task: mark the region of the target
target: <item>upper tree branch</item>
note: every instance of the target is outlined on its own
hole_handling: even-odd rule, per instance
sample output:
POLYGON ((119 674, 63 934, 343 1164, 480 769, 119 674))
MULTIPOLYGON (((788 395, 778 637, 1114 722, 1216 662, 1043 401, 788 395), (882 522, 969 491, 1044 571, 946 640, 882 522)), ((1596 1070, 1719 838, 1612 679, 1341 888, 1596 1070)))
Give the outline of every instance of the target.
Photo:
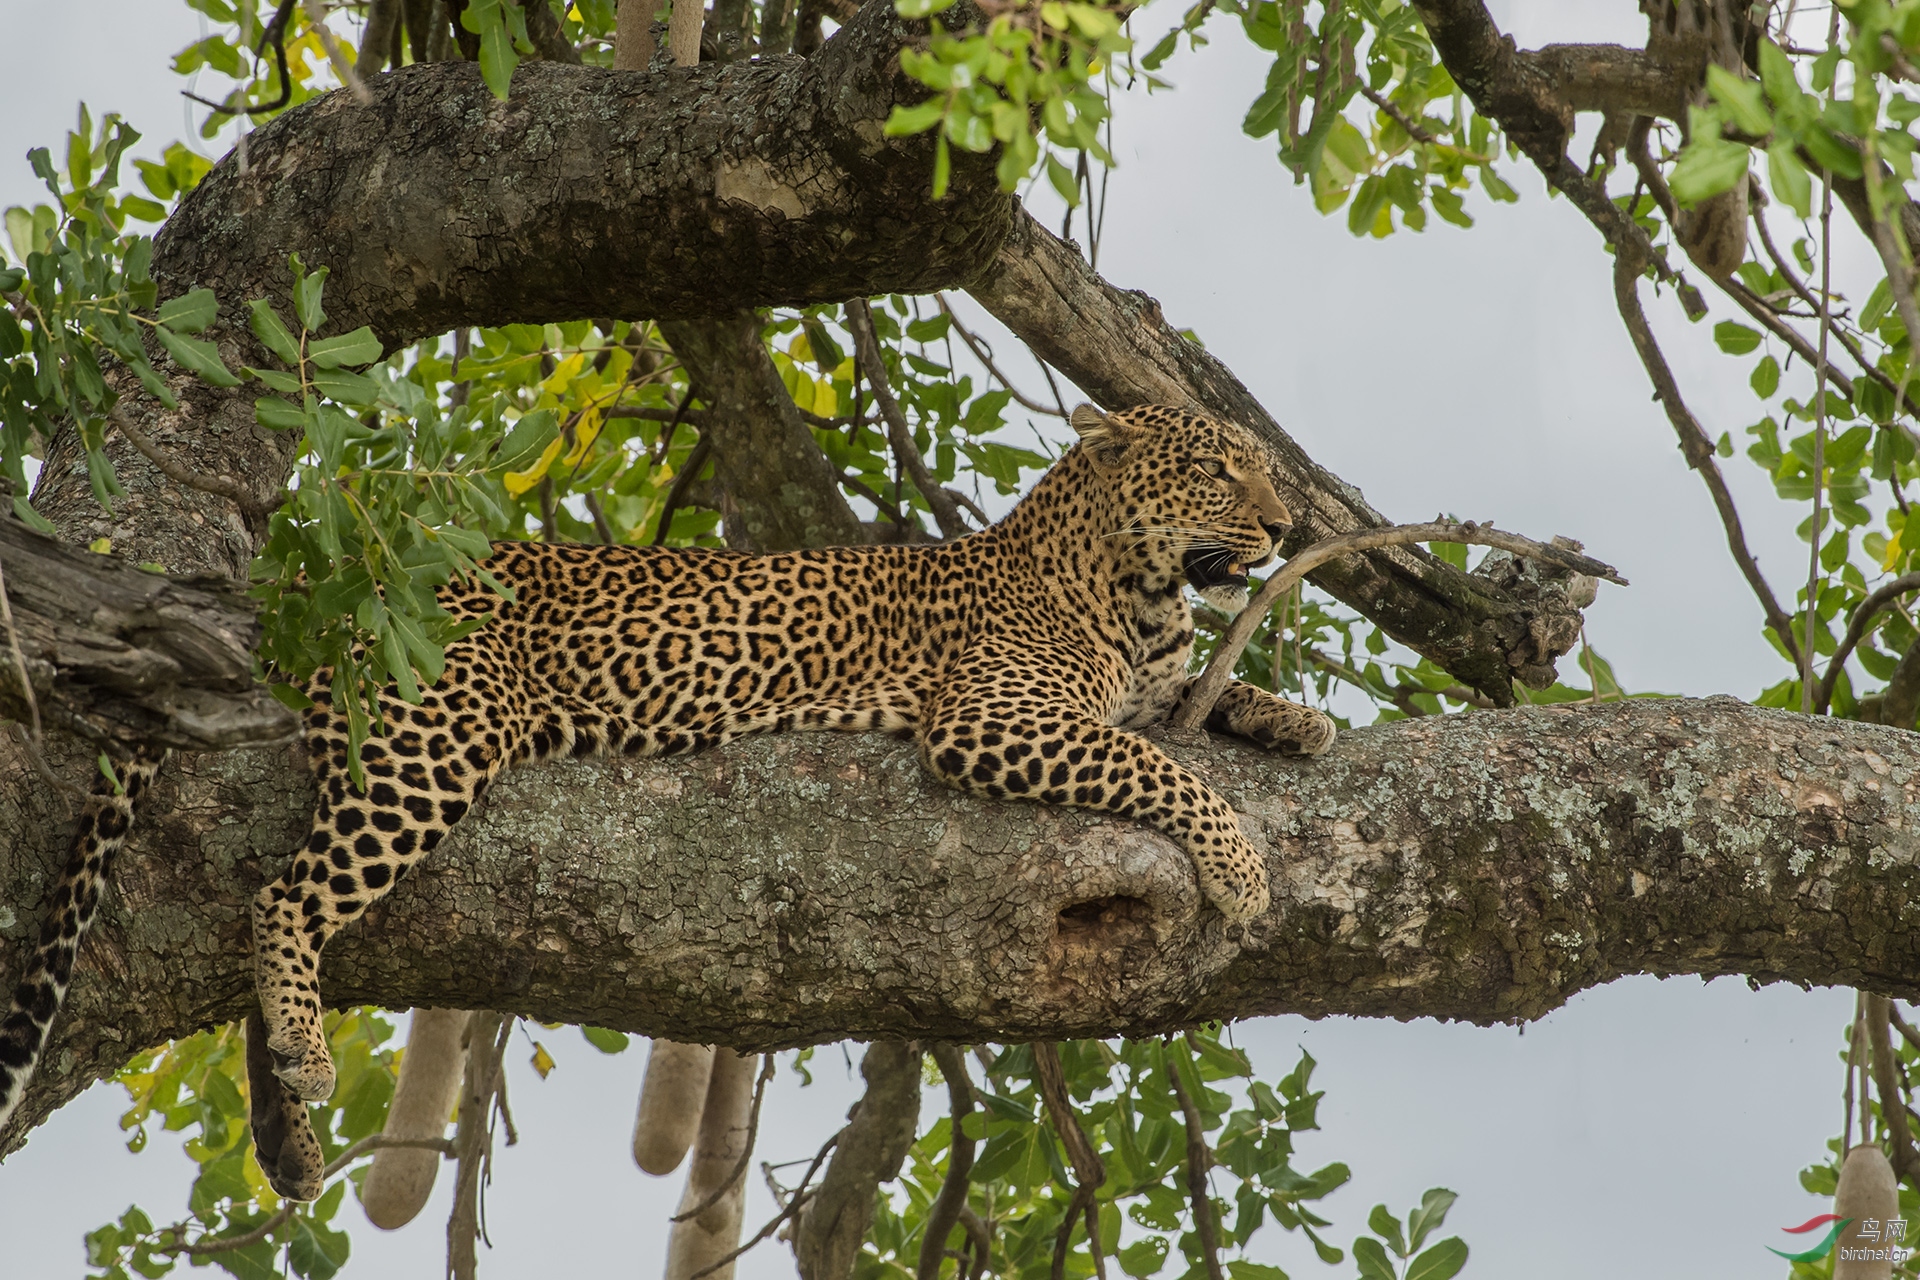
MULTIPOLYGON (((1201 900, 1189 859, 1157 833, 1078 811, 974 800, 934 784, 907 745, 879 735, 779 735, 680 760, 569 763, 508 773, 474 819, 389 898, 330 945, 321 981, 328 1003, 497 1009, 744 1049, 852 1037, 999 1041, 1152 1033, 1206 1019, 1285 1012, 1504 1020, 1537 1017, 1579 990, 1627 973, 1736 973, 1920 996, 1920 938, 1905 916, 1920 887, 1920 737, 1889 728, 1754 709, 1730 700, 1665 700, 1436 717, 1353 731, 1320 760, 1292 761, 1217 739, 1169 748, 1231 801, 1268 861, 1275 905, 1240 944, 1201 900)), ((259 884, 281 871, 306 830, 313 792, 287 753, 242 752, 177 759, 146 801, 24 1114, 35 1120, 137 1048, 245 1013, 253 1003, 247 908, 259 884)), ((71 828, 54 796, 24 791, 0 803, 0 972, 11 971, 33 933, 71 828)))
POLYGON ((974 273, 1006 232, 1012 204, 996 185, 992 156, 956 155, 951 193, 937 205, 931 200, 932 137, 880 141, 879 128, 895 103, 919 102, 927 90, 898 71, 898 50, 924 29, 878 2, 869 4, 814 57, 623 72, 536 61, 520 65, 507 102, 492 98, 473 63, 426 63, 370 79, 371 105, 336 92, 289 111, 250 136, 247 172, 228 159, 192 192, 158 235, 153 270, 165 296, 197 284, 215 288, 231 316, 250 298, 288 293, 287 252, 330 268, 327 308, 341 329, 369 323, 389 345, 463 326, 569 320, 587 316, 714 317, 745 307, 932 291, 974 273))

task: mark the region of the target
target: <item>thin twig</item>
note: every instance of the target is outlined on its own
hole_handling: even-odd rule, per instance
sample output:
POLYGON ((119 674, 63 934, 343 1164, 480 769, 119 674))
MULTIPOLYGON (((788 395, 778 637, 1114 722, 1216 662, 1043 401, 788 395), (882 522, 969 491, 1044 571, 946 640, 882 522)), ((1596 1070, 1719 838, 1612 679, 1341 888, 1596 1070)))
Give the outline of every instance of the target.
MULTIPOLYGON (((256 59, 262 55, 268 42, 273 42, 281 89, 278 99, 260 106, 244 107, 236 105, 246 92, 246 86, 236 86, 226 103, 215 102, 184 90, 181 95, 192 101, 214 109, 218 114, 255 116, 275 112, 286 106, 290 100, 292 88, 285 48, 285 33, 295 0, 282 0, 274 16, 262 31, 261 40, 253 47, 256 59)), ((246 171, 244 150, 246 135, 244 131, 240 134, 241 174, 246 171)))
POLYGON ((374 99, 354 68, 344 49, 327 24, 325 10, 317 0, 304 0, 303 6, 307 14, 310 26, 320 41, 336 74, 361 106, 371 105, 374 99))
POLYGON ((844 1133, 844 1129, 830 1137, 813 1159, 801 1181, 782 1211, 761 1228, 754 1237, 719 1259, 689 1276, 686 1280, 697 1280, 728 1265, 775 1232, 781 1225, 796 1214, 807 1202, 807 1188, 819 1167, 844 1133))
MULTIPOLYGON (((294 1216, 303 1203, 287 1200, 277 1212, 257 1227, 242 1235, 217 1239, 155 1246, 153 1252, 206 1256, 245 1248, 266 1239, 294 1216)), ((371 1152, 383 1149, 405 1148, 438 1150, 445 1156, 453 1153, 453 1143, 443 1138, 400 1138, 374 1133, 359 1140, 351 1145, 325 1167, 322 1178, 331 1178, 355 1160, 371 1152)))
POLYGON ((948 1167, 939 1192, 928 1211, 916 1271, 916 1280, 938 1280, 941 1260, 946 1255, 945 1242, 966 1204, 976 1144, 964 1131, 965 1122, 975 1109, 973 1093, 963 1054, 951 1043, 935 1042, 930 1050, 949 1088, 950 1124, 948 1167))
POLYGON ((1405 115, 1403 111, 1384 95, 1362 82, 1358 86, 1360 92, 1383 113, 1395 122, 1414 140, 1426 144, 1434 144, 1439 140, 1428 130, 1405 115))
POLYGON ((1616 305, 1670 422, 1680 440, 1682 452, 1691 467, 1700 473, 1720 514, 1730 551, 1761 605, 1767 623, 1797 667, 1800 663, 1800 648, 1789 616, 1780 606, 1748 546, 1737 509, 1715 459, 1713 443, 1684 402, 1675 379, 1653 335, 1638 296, 1639 267, 1616 249, 1615 274, 1616 305))
POLYGON ((1826 672, 1818 683, 1813 710, 1814 714, 1824 714, 1828 709, 1839 675, 1848 658, 1864 637, 1870 625, 1887 606, 1899 596, 1911 591, 1920 590, 1920 573, 1910 573, 1881 586, 1865 598, 1852 614, 1846 634, 1829 662, 1826 672))
POLYGON ((42 737, 42 723, 36 697, 20 645, 5 585, 4 571, 0 568, 0 624, 4 624, 12 660, 30 716, 30 731, 32 743, 37 746, 42 737))
POLYGON ((948 317, 955 332, 959 334, 967 347, 986 369, 1011 395, 1015 401, 1032 412, 1050 416, 1060 416, 1057 409, 1048 407, 1023 394, 996 365, 984 343, 973 335, 962 323, 947 301, 944 293, 935 293, 935 300, 943 314, 948 317))
POLYGON ((1193 1217, 1209 1280, 1225 1280, 1219 1258, 1217 1232, 1213 1219, 1207 1174, 1212 1159, 1205 1140, 1202 1118, 1182 1080, 1175 1053, 1168 1052, 1164 1055, 1169 1080, 1182 1112, 1186 1134, 1187 1160, 1187 1179, 1193 1217))
POLYGON ((1066 1256, 1074 1227, 1084 1218, 1096 1274, 1105 1280, 1106 1271, 1099 1240, 1096 1194, 1107 1178, 1105 1166, 1081 1129, 1065 1085, 1064 1074, 1056 1046, 1051 1042, 1036 1042, 1030 1047, 1035 1065, 1035 1078, 1050 1122, 1066 1150, 1075 1178, 1075 1190, 1056 1234, 1052 1265, 1052 1280, 1064 1280, 1066 1256))
POLYGON ((1809 542, 1805 632, 1800 664, 1802 713, 1812 714, 1815 652, 1815 629, 1818 622, 1818 592, 1821 579, 1821 549, 1827 415, 1828 354, 1831 326, 1831 239, 1832 185, 1830 175, 1823 174, 1821 220, 1821 279, 1816 377, 1812 479, 1813 487, 1809 542))
POLYGON ((604 545, 613 545, 615 541, 610 525, 595 491, 589 490, 583 494, 583 501, 588 510, 597 535, 604 545))
POLYGON ((1192 687, 1170 724, 1177 731, 1193 731, 1204 723, 1231 677, 1234 666, 1274 602, 1289 591, 1317 566, 1340 556, 1391 545, 1438 541, 1494 547, 1624 586, 1628 584, 1611 566, 1561 547, 1549 545, 1472 522, 1437 521, 1429 523, 1361 530, 1325 539, 1298 552, 1268 579, 1247 607, 1241 611, 1217 645, 1208 666, 1192 687))
POLYGON ((762 1054, 763 1064, 756 1085, 751 1105, 746 1137, 741 1155, 727 1177, 704 1199, 696 1207, 670 1217, 670 1222, 677 1224, 699 1217, 715 1204, 744 1179, 757 1138, 757 1129, 766 1087, 775 1072, 774 1054, 762 1054))
POLYGON ((671 528, 673 516, 685 499, 688 491, 706 462, 712 450, 711 435, 703 434, 684 462, 665 498, 652 546, 664 545, 671 528))
POLYGON ((925 500, 944 538, 957 538, 970 531, 960 516, 957 506, 933 477, 914 443, 904 413, 891 389, 867 301, 855 298, 844 305, 848 326, 854 338, 862 369, 873 392, 876 404, 888 426, 889 441, 894 453, 925 500))
POLYGON ((120 406, 116 405, 108 413, 109 420, 162 474, 184 486, 229 500, 239 507, 243 513, 256 520, 266 515, 264 507, 244 486, 225 478, 204 476, 180 463, 137 427, 120 406))

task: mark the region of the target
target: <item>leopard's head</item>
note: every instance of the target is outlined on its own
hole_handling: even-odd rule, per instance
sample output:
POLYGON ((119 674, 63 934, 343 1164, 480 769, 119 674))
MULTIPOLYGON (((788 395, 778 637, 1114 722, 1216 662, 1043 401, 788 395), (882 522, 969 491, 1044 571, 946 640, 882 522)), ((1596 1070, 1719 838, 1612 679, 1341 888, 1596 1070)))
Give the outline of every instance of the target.
POLYGON ((1111 484, 1120 526, 1112 534, 1133 555, 1183 576, 1207 602, 1229 614, 1239 613, 1248 603, 1248 573, 1272 560, 1293 519, 1270 479, 1270 452, 1256 437, 1241 427, 1165 406, 1144 406, 1109 415, 1085 404, 1073 411, 1071 422, 1092 465, 1111 484))

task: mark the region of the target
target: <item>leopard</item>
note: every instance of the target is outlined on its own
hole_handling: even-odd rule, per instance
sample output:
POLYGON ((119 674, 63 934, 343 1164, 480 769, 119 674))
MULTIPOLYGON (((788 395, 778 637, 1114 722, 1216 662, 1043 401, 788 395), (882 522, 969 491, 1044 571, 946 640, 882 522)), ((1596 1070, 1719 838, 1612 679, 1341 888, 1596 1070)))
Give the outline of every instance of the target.
MULTIPOLYGON (((255 1153, 275 1192, 297 1201, 319 1196, 325 1169, 305 1106, 331 1096, 335 1073, 323 1029, 319 968, 325 942, 384 896, 467 819, 503 770, 561 756, 688 754, 754 733, 813 730, 886 731, 913 737, 923 768, 944 784, 979 796, 1101 811, 1160 830, 1189 855, 1204 899, 1233 925, 1269 910, 1267 867, 1227 800, 1139 731, 1177 711, 1193 687, 1194 614, 1186 589, 1228 615, 1247 606, 1250 574, 1276 559, 1293 519, 1275 486, 1271 450, 1248 428, 1184 408, 1150 405, 1107 414, 1086 404, 1069 415, 1077 439, 998 523, 946 542, 877 544, 757 554, 719 548, 497 541, 483 565, 495 583, 455 578, 436 593, 448 616, 476 627, 446 649, 443 674, 408 701, 389 683, 352 772, 350 715, 325 669, 305 684, 304 740, 318 795, 308 838, 252 905, 257 1004, 246 1033, 255 1153)), ((133 758, 84 814, 35 952, 0 1031, 0 1126, 14 1107, 69 983, 79 941, 98 909, 105 878, 162 758, 133 758)), ((1213 705, 1204 725, 1286 755, 1315 756, 1331 747, 1337 728, 1327 713, 1236 680, 1213 705)))

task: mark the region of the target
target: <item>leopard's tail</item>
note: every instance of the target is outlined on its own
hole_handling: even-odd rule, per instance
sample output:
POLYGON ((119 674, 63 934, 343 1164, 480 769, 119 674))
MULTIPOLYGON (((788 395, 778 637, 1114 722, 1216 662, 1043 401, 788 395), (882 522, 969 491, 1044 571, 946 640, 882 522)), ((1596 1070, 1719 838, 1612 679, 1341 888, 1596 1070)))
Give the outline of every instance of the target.
POLYGON ((49 901, 39 940, 13 990, 11 1008, 0 1025, 0 1132, 4 1129, 25 1090, 70 984, 77 951, 97 912, 113 862, 129 832, 135 802, 148 787, 167 753, 144 751, 116 767, 119 788, 102 776, 82 811, 69 859, 49 901))

